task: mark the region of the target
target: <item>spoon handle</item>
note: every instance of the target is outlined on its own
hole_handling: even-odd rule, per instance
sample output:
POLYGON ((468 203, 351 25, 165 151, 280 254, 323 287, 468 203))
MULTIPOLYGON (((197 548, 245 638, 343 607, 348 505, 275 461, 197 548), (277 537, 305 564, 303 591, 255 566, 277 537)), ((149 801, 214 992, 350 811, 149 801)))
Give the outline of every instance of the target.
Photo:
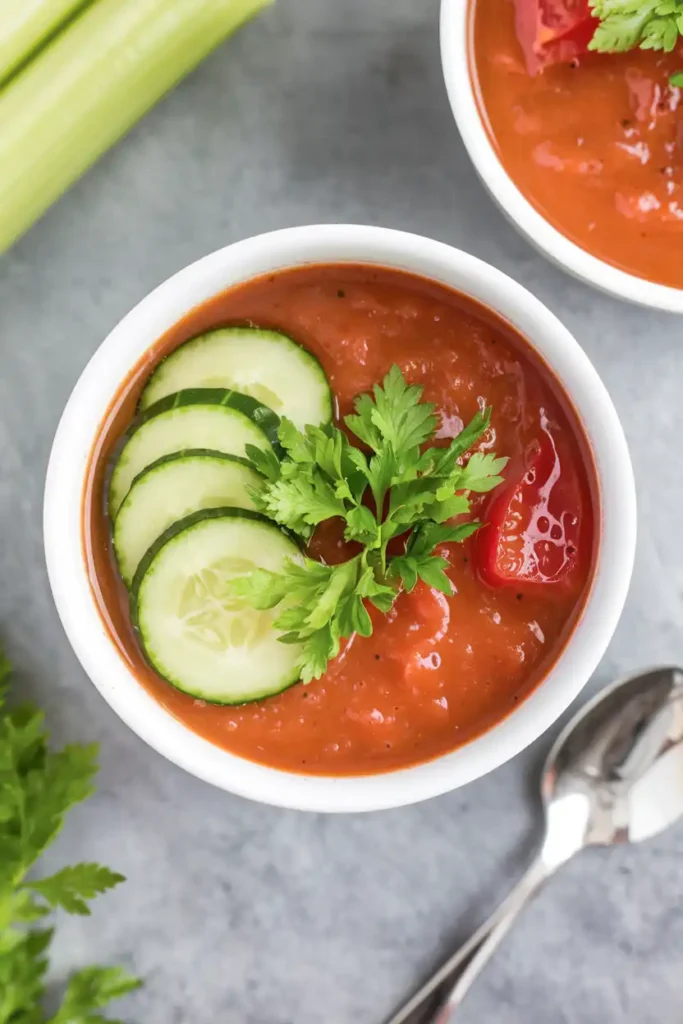
POLYGON ((522 909, 536 893, 553 871, 542 857, 538 857, 502 904, 488 919, 434 974, 406 1004, 389 1020, 386 1024, 450 1024, 453 1014, 461 1004, 471 985, 495 951, 522 909))

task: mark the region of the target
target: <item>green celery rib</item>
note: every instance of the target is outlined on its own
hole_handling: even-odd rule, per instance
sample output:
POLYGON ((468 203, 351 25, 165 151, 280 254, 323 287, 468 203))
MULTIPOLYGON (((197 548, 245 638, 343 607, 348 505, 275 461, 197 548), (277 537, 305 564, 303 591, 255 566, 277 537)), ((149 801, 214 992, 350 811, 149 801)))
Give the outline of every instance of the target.
POLYGON ((0 253, 4 252, 99 156, 118 140, 155 102, 239 26, 273 0, 98 0, 87 8, 0 92, 0 253))
POLYGON ((91 0, 0 0, 0 82, 4 81, 35 52, 44 41, 91 0))

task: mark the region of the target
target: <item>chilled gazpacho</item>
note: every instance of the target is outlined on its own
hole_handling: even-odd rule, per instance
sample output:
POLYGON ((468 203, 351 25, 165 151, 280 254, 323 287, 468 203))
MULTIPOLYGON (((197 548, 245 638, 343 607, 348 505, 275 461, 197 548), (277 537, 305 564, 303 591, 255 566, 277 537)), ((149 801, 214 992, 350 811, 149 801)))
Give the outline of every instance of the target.
POLYGON ((541 359, 504 319, 445 286, 393 269, 343 263, 294 268, 241 284, 197 307, 163 337, 132 372, 104 419, 90 463, 84 497, 84 548, 95 598, 115 643, 143 686, 184 725, 232 753, 281 769, 325 775, 365 774, 406 767, 449 752, 499 722, 538 685, 560 654, 580 615, 591 584, 598 541, 599 498, 588 443, 566 394, 541 359))
POLYGON ((594 256, 633 275, 676 288, 683 288, 683 122, 682 89, 683 49, 678 34, 683 31, 683 10, 680 5, 643 2, 622 3, 594 0, 470 0, 471 70, 475 81, 481 113, 499 158, 520 191, 558 231, 594 256))

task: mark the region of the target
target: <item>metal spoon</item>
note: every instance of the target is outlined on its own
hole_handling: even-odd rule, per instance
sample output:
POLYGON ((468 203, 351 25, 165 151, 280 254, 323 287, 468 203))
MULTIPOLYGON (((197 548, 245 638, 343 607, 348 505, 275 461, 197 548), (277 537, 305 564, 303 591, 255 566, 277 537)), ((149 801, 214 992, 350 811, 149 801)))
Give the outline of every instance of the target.
POLYGON ((545 832, 537 858, 506 900, 477 931, 386 1024, 449 1024, 472 984, 514 922, 519 912, 552 874, 583 847, 641 841, 659 833, 683 815, 683 669, 666 667, 639 674, 611 685, 581 709, 561 733, 547 757, 541 779, 541 791, 545 813, 545 832))

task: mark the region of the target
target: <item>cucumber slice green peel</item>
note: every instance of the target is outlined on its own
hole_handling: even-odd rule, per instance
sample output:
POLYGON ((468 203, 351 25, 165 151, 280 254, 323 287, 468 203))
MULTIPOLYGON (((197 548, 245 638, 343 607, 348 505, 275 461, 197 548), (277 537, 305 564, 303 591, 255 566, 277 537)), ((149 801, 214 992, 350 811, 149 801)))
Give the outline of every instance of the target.
POLYGON ((277 440, 278 416, 250 397, 224 389, 190 389, 167 397, 154 405, 135 421, 125 436, 113 469, 109 486, 109 513, 114 519, 136 476, 159 458, 182 450, 202 448, 243 456, 247 443, 263 449, 270 449, 277 440))
POLYGON ((220 387, 192 387, 182 389, 165 396, 144 409, 136 423, 140 424, 153 417, 169 410, 195 405, 217 405, 236 410, 249 418, 263 431, 271 444, 277 444, 280 418, 273 410, 253 397, 233 389, 220 387))
POLYGON ((333 417, 333 399, 329 383, 318 359, 308 350, 286 335, 275 331, 243 326, 216 329, 191 339, 178 347, 163 360, 152 374, 141 396, 139 406, 142 411, 161 398, 182 388, 225 387, 252 396, 281 416, 285 416, 301 428, 308 424, 317 426, 331 421, 333 417))
POLYGON ((259 513, 235 508, 218 508, 193 513, 165 531, 144 556, 134 578, 131 595, 132 618, 145 655, 156 672, 177 689, 210 703, 234 705, 259 700, 281 692, 298 681, 301 645, 280 643, 272 622, 279 612, 274 610, 258 611, 233 600, 227 591, 226 581, 260 568, 278 572, 286 559, 303 560, 297 544, 281 529, 259 513))
POLYGON ((122 579, 129 588, 136 570, 143 556, 156 539, 170 526, 194 512, 209 508, 230 506, 255 510, 254 494, 258 492, 262 478, 245 459, 224 453, 201 449, 173 453, 157 460, 138 474, 117 513, 113 529, 113 544, 122 579))
POLYGON ((198 457, 214 458, 226 460, 234 464, 242 466, 256 473, 252 464, 248 458, 209 448, 190 448, 177 451, 161 457, 143 469, 135 478, 133 484, 149 472, 161 466, 175 461, 198 457))

